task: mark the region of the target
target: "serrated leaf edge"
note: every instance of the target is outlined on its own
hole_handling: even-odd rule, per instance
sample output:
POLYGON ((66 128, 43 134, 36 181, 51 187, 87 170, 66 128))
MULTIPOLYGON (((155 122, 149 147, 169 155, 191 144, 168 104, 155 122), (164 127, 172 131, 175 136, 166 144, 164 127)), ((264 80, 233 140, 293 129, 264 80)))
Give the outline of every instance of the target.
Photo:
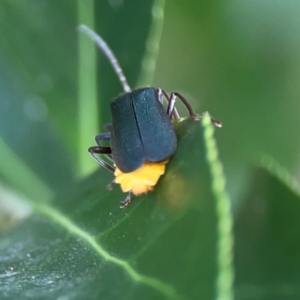
POLYGON ((215 299, 220 300, 230 300, 234 299, 234 286, 233 288, 234 278, 233 247, 234 242, 233 225, 233 217, 231 209, 231 203, 230 198, 226 190, 225 184, 226 182, 222 164, 219 158, 217 146, 214 136, 214 127, 211 122, 210 116, 206 115, 202 120, 202 125, 204 128, 204 140, 206 148, 206 159, 209 165, 212 181, 211 188, 216 200, 217 227, 218 231, 217 252, 217 263, 218 271, 216 283, 216 294, 215 299))

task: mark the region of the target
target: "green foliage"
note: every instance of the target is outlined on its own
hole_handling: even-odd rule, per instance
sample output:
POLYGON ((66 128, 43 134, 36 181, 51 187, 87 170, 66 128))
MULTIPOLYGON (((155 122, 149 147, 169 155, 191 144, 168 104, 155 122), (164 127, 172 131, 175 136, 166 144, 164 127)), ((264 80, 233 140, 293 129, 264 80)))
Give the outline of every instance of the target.
POLYGON ((236 277, 236 288, 238 299, 298 299, 300 295, 298 286, 300 261, 299 259, 300 241, 299 228, 300 224, 299 219, 300 206, 299 193, 283 183, 277 175, 268 173, 265 168, 259 168, 253 173, 252 187, 248 193, 245 204, 237 218, 235 224, 235 229, 236 243, 235 247, 236 277))
POLYGON ((0 279, 0 299, 243 299, 298 299, 299 266, 298 217, 300 213, 300 189, 296 177, 299 159, 299 71, 300 35, 299 3, 295 1, 177 1, 149 0, 69 1, 49 0, 21 1, 0 1, 0 279), (136 198, 128 208, 120 211, 118 203, 126 197, 117 186, 112 192, 105 189, 113 176, 97 165, 88 154, 87 148, 94 144, 93 138, 110 121, 109 100, 122 92, 120 84, 106 59, 88 38, 78 34, 76 29, 81 22, 89 25, 105 39, 114 51, 132 87, 151 85, 161 87, 167 91, 179 91, 190 101, 197 112, 209 110, 225 127, 214 131, 208 117, 199 122, 188 120, 175 124, 179 140, 178 149, 167 165, 167 170, 152 193, 136 198))
MULTIPOLYGON (((59 196, 51 205, 33 204, 33 215, 13 230, 2 240, 1 247, 3 270, 7 270, 7 274, 1 282, 1 290, 4 296, 11 297, 21 290, 26 291, 25 295, 37 298, 52 299, 64 294, 79 299, 88 294, 90 299, 116 299, 124 297, 130 299, 182 299, 213 298, 218 270, 218 263, 216 259, 218 238, 217 229, 218 216, 215 209, 215 202, 211 189, 209 170, 205 157, 206 152, 203 137, 203 130, 199 122, 186 121, 178 124, 179 147, 177 153, 168 165, 167 174, 162 178, 154 192, 146 196, 134 199, 134 203, 126 210, 120 210, 117 203, 125 196, 117 189, 109 193, 105 187, 111 177, 103 168, 81 183, 72 194, 62 200, 59 196), (15 277, 13 286, 9 285, 11 276, 15 277), (36 289, 36 284, 44 285, 41 289, 36 289)), ((231 273, 227 271, 225 275, 230 279, 231 273)))

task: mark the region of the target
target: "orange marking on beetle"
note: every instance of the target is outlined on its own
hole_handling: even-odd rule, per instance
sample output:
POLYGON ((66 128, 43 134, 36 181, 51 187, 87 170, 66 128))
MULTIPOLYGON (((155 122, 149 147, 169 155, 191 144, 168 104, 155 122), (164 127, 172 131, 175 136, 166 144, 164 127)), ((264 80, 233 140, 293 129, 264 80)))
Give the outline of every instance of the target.
POLYGON ((139 168, 129 173, 124 173, 116 167, 114 174, 116 176, 115 181, 116 183, 120 184, 121 188, 123 192, 127 192, 131 191, 135 195, 140 195, 146 193, 153 190, 153 188, 157 183, 159 179, 165 172, 166 164, 169 160, 163 160, 165 161, 152 163, 153 162, 146 162, 139 168))

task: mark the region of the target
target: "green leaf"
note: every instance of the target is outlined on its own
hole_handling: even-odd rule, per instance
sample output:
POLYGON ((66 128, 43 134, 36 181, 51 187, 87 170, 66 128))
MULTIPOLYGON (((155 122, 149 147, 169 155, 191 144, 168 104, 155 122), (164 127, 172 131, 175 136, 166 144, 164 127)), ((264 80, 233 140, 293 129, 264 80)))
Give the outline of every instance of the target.
POLYGON ((164 1, 86 1, 86 6, 78 1, 75 7, 73 1, 32 1, 25 4, 15 0, 0 3, 0 22, 6 26, 0 33, 2 71, 0 78, 0 152, 6 151, 0 162, 0 177, 27 196, 27 201, 8 190, 0 189, 5 205, 12 199, 25 202, 25 207, 17 204, 16 215, 23 210, 22 219, 32 212, 30 217, 7 233, 2 233, 0 243, 0 299, 31 298, 50 299, 64 297, 71 299, 119 299, 183 299, 229 299, 233 299, 232 226, 229 198, 225 190, 225 181, 209 118, 203 120, 203 126, 190 120, 177 124, 179 144, 176 154, 167 165, 167 170, 152 194, 137 198, 127 210, 120 210, 118 203, 125 197, 118 188, 109 193, 105 187, 113 177, 103 169, 75 186, 74 177, 91 171, 84 154, 89 145, 85 135, 93 136, 98 133, 96 126, 110 121, 108 101, 122 90, 106 58, 99 54, 97 81, 94 77, 95 70, 91 68, 89 75, 84 68, 95 63, 95 49, 89 49, 87 40, 79 38, 79 69, 77 65, 77 33, 75 29, 79 23, 87 21, 108 43, 118 58, 131 86, 148 85, 152 81, 162 26, 164 1), (53 192, 58 195, 50 202, 43 201, 52 198, 53 192), (80 85, 77 89, 78 72, 80 85), (87 18, 92 13, 95 18, 87 18), (83 64, 86 55, 87 65, 83 64))
POLYGON ((287 176, 287 172, 269 157, 264 157, 263 161, 264 167, 258 168, 254 173, 251 189, 245 199, 246 201, 236 219, 235 226, 235 245, 236 283, 237 299, 299 299, 300 295, 299 286, 300 274, 299 276, 300 261, 299 257, 300 247, 300 235, 299 231, 300 223, 300 201, 299 184, 296 190, 295 181, 291 176, 287 176))
MULTIPOLYGON (((2 29, 0 33, 0 43, 1 47, 0 58, 1 65, 0 86, 0 134, 1 138, 12 152, 22 163, 30 168, 32 173, 42 181, 46 183, 51 190, 57 192, 72 184, 75 176, 73 152, 66 145, 76 145, 76 104, 76 52, 72 51, 76 46, 76 22, 74 16, 75 11, 71 4, 62 5, 60 1, 42 2, 34 1, 26 2, 14 0, 0 2, 0 24, 2 29)), ((23 173, 19 173, 15 169, 13 181, 21 185, 24 178, 23 173)), ((7 178, 0 164, 0 174, 10 183, 11 178, 7 178)))
POLYGON ((217 169, 217 174, 213 171, 215 163, 219 163, 209 118, 205 118, 203 124, 190 120, 177 124, 179 143, 176 153, 167 166, 167 170, 152 193, 136 198, 130 206, 123 210, 119 209, 119 202, 126 196, 117 188, 110 192, 105 187, 113 177, 103 168, 86 180, 80 183, 66 199, 59 198, 51 205, 33 204, 34 214, 20 226, 1 238, 0 243, 0 261, 1 271, 0 292, 6 299, 19 298, 36 298, 51 299, 61 297, 76 299, 86 298, 91 299, 184 299, 232 299, 231 294, 232 271, 222 272, 231 268, 231 248, 225 245, 227 260, 220 260, 222 250, 219 245, 225 236, 230 236, 230 229, 220 234, 219 222, 230 215, 230 211, 216 209, 219 196, 224 197, 224 186, 217 185, 213 187, 214 195, 211 190, 212 183, 220 181, 223 172, 217 169), (219 274, 224 274, 229 284, 220 286, 219 274), (214 176, 212 181, 210 173, 214 176))
POLYGON ((203 1, 169 1, 166 5, 164 26, 154 83, 168 91, 178 91, 185 95, 197 112, 208 111, 224 124, 223 130, 217 136, 220 151, 227 175, 228 189, 232 199, 237 206, 244 200, 242 196, 250 178, 251 163, 258 152, 268 153, 294 173, 299 163, 300 141, 299 129, 300 125, 299 110, 300 112, 299 87, 300 70, 299 65, 300 39, 296 38, 300 35, 299 1, 241 1, 237 0, 223 1, 201 0, 203 1))
MULTIPOLYGON (((151 26, 156 22, 151 12, 158 5, 162 11, 163 1, 133 1, 129 3, 120 1, 65 1, 53 0, 21 2, 17 0, 0 2, 0 24, 3 29, 0 33, 0 62, 2 71, 0 75, 0 151, 3 155, 0 161, 0 179, 29 198, 38 198, 43 201, 49 198, 52 194, 63 193, 73 186, 75 179, 91 172, 97 166, 86 150, 94 144, 94 136, 103 130, 103 124, 110 121, 109 104, 111 99, 123 91, 106 58, 86 36, 78 36, 77 26, 83 22, 93 26, 95 31, 103 36, 115 52, 131 85, 134 86, 140 73, 143 58, 147 48, 146 42, 151 26), (20 173, 11 167, 20 166, 20 173), (99 58, 99 64, 96 60, 96 53, 99 58), (135 10, 140 11, 136 15, 135 10)), ((147 70, 147 74, 151 77, 153 70, 147 70)), ((156 41, 160 40, 158 35, 156 41)))
MULTIPOLYGON (((78 42, 79 46, 78 53, 78 72, 79 76, 78 81, 78 110, 79 132, 78 137, 79 141, 79 145, 78 149, 79 153, 78 157, 79 161, 79 172, 81 176, 90 174, 96 167, 86 154, 86 148, 90 141, 90 137, 85 133, 90 132, 94 132, 98 130, 99 124, 97 93, 96 70, 96 45, 92 40, 82 34, 79 33, 78 42)), ((94 7, 94 1, 92 0, 83 1, 79 0, 78 2, 78 24, 84 24, 94 29, 95 20, 94 7)))

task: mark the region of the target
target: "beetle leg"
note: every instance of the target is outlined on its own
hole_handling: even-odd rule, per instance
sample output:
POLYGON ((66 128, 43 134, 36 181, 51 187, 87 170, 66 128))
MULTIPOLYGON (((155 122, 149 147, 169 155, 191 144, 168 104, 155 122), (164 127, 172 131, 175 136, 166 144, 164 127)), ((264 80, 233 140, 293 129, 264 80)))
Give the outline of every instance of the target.
POLYGON ((120 202, 120 208, 122 209, 128 206, 131 202, 132 196, 132 192, 130 191, 126 197, 124 201, 120 202))
MULTIPOLYGON (((222 127, 222 123, 221 122, 214 119, 215 118, 210 117, 211 122, 217 127, 221 128, 222 127)), ((205 112, 199 115, 196 115, 196 116, 195 120, 199 120, 204 117, 204 116, 208 114, 208 112, 205 112)))
POLYGON ((159 101, 163 104, 163 95, 167 100, 168 105, 167 112, 167 113, 171 119, 172 115, 173 115, 173 118, 177 120, 177 119, 181 118, 180 117, 177 110, 175 106, 173 105, 172 113, 170 114, 168 113, 171 100, 167 93, 163 90, 160 88, 158 88, 157 91, 157 96, 159 101))
MULTIPOLYGON (((167 112, 169 116, 171 116, 175 108, 176 97, 177 98, 179 98, 183 103, 187 109, 191 118, 195 120, 200 120, 203 116, 207 114, 206 112, 200 115, 197 115, 193 110, 191 106, 187 100, 180 94, 176 92, 173 92, 172 94, 171 92, 169 104, 167 112)), ((210 118, 212 123, 217 127, 222 127, 222 123, 212 118, 210 118)))
POLYGON ((162 105, 163 103, 163 92, 161 88, 157 88, 156 90, 157 94, 157 98, 162 105))
POLYGON ((108 190, 112 190, 117 184, 113 179, 106 187, 108 190))
MULTIPOLYGON (((102 146, 101 141, 110 141, 111 139, 111 134, 110 132, 108 133, 104 133, 100 134, 95 137, 95 140, 98 146, 103 147, 103 144, 102 146)), ((109 154, 105 153, 105 155, 109 160, 113 162, 113 158, 111 154, 111 151, 109 154)), ((106 127, 110 126, 111 128, 111 124, 107 124, 106 127)))
POLYGON ((111 133, 104 133, 96 135, 95 140, 98 145, 101 146, 101 143, 99 143, 103 140, 110 141, 111 139, 111 133))
POLYGON ((110 147, 94 146, 95 147, 90 147, 88 150, 90 153, 99 164, 108 170, 114 173, 115 169, 115 168, 107 163, 102 159, 95 155, 96 154, 111 154, 111 149, 110 147))
MULTIPOLYGON (((176 99, 176 95, 173 93, 172 93, 169 98, 169 104, 167 109, 167 113, 169 116, 170 117, 172 116, 173 112, 176 108, 175 105, 176 99)), ((180 117, 178 113, 177 114, 177 118, 175 119, 179 119, 180 117)))
POLYGON ((172 113, 172 112, 175 108, 175 104, 177 97, 181 100, 187 109, 191 118, 194 119, 198 119, 198 115, 194 112, 192 108, 188 102, 183 96, 176 92, 172 92, 170 95, 170 99, 168 108, 167 112, 170 116, 172 113))

